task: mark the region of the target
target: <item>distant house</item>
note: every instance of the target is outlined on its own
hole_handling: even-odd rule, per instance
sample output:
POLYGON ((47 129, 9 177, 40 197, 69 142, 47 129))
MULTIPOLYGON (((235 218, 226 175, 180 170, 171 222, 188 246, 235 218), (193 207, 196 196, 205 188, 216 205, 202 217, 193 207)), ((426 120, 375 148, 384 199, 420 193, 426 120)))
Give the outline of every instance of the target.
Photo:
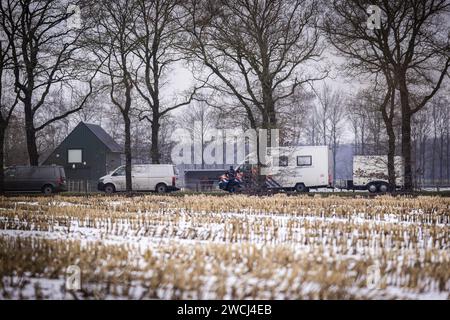
POLYGON ((122 147, 114 141, 114 140, 104 129, 97 125, 80 122, 76 127, 41 165, 59 165, 64 166, 67 179, 78 180, 96 180, 121 165, 121 156, 123 152, 122 147))

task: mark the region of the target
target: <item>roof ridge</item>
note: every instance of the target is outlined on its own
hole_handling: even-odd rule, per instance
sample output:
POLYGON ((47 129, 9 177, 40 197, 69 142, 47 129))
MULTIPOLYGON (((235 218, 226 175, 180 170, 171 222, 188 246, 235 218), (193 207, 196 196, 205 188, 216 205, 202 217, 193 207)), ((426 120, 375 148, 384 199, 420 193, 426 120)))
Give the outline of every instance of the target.
POLYGON ((99 125, 95 124, 86 123, 81 121, 80 123, 84 124, 111 152, 115 152, 119 153, 123 152, 122 148, 111 136, 104 128, 99 125), (100 131, 97 130, 102 130, 100 131))

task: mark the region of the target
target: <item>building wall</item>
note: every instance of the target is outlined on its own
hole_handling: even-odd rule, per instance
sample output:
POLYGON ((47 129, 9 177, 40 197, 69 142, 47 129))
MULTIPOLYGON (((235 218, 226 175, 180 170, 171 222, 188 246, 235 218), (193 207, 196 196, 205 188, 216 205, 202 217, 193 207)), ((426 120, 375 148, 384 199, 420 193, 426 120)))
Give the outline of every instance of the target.
POLYGON ((120 166, 122 165, 121 156, 121 154, 119 153, 112 153, 108 152, 107 154, 106 152, 106 169, 105 167, 106 173, 108 173, 116 169, 120 166))
POLYGON ((74 130, 55 150, 43 164, 46 165, 59 165, 64 166, 67 178, 67 179, 78 180, 96 180, 107 173, 112 164, 118 162, 118 165, 113 164, 117 168, 120 164, 120 154, 114 154, 108 151, 110 150, 83 124, 79 124, 74 130), (79 149, 83 150, 82 155, 82 164, 68 164, 68 149, 79 149))

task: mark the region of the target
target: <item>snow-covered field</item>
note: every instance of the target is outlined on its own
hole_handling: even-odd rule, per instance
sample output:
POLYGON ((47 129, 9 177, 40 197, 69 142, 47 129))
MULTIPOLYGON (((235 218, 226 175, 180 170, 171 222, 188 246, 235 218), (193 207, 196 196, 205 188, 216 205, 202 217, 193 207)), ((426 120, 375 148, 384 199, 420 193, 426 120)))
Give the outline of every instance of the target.
POLYGON ((65 299, 83 298, 96 299, 371 299, 450 299, 450 199, 435 197, 406 198, 382 196, 374 199, 329 197, 289 197, 282 195, 261 198, 245 196, 216 197, 203 195, 178 197, 156 196, 122 197, 66 197, 0 198, 0 299, 42 298, 65 299), (80 267, 81 290, 76 291, 66 288, 67 277, 71 278, 70 266, 80 267))

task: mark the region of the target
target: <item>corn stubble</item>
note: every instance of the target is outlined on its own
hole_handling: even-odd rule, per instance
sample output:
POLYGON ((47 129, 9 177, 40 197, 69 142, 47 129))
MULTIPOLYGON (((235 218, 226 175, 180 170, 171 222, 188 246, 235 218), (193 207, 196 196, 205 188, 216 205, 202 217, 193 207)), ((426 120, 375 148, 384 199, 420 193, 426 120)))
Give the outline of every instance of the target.
POLYGON ((0 198, 0 299, 28 298, 107 299, 121 298, 140 299, 296 299, 439 298, 448 299, 450 290, 450 199, 435 197, 408 198, 383 196, 374 199, 327 197, 288 197, 281 195, 262 198, 243 196, 217 197, 197 195, 181 197, 159 196, 144 196, 133 198, 111 197, 0 198), (82 287, 80 291, 67 291, 65 287, 66 268, 77 264, 81 270, 82 287), (374 266, 380 273, 375 287, 367 285, 374 266))

